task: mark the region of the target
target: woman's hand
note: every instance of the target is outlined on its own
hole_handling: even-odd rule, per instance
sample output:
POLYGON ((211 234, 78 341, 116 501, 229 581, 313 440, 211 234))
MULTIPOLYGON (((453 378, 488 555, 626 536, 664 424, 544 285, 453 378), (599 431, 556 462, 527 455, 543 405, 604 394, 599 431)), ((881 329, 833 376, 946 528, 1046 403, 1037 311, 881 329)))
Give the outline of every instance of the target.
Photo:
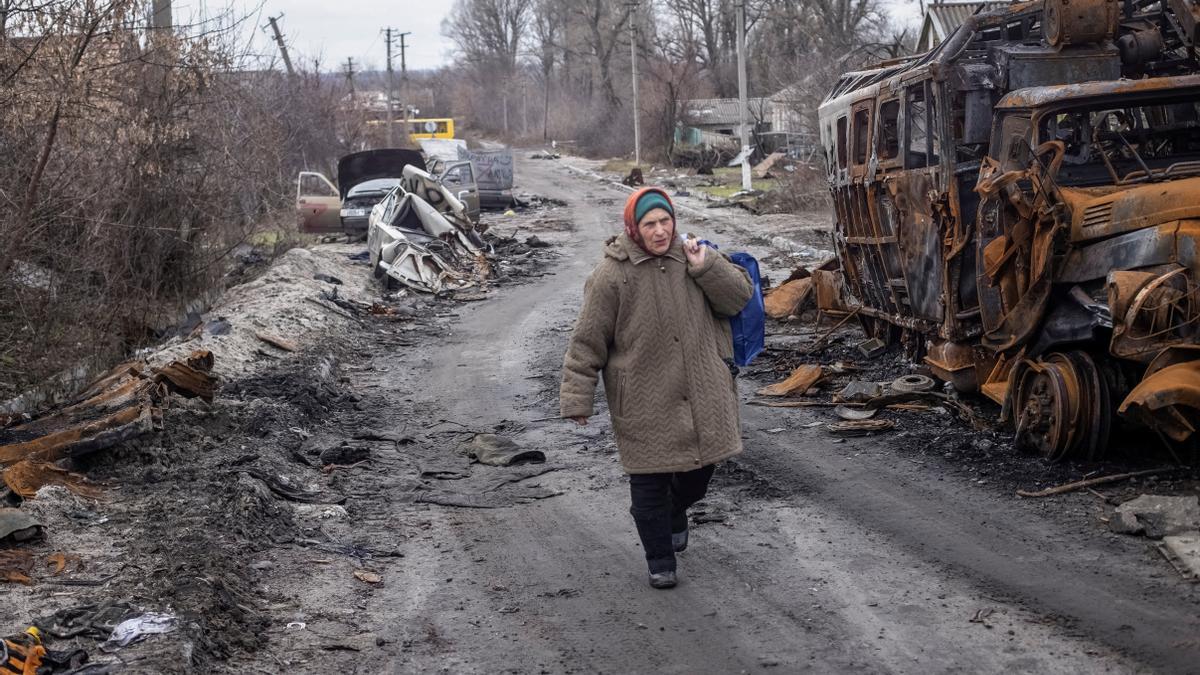
POLYGON ((566 418, 575 422, 579 426, 586 426, 588 422, 588 417, 584 416, 578 416, 574 417, 566 418))
POLYGON ((705 260, 707 246, 701 244, 698 239, 689 237, 683 241, 684 252, 690 266, 696 268, 701 267, 705 260))

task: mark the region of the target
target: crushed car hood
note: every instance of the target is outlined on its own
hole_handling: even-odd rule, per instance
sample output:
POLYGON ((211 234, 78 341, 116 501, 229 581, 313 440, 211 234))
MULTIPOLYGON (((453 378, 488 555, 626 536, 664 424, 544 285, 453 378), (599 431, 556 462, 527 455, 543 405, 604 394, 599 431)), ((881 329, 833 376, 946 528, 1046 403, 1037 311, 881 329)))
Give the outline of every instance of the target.
POLYGON ((337 180, 340 196, 344 201, 350 189, 359 184, 369 180, 384 178, 400 178, 406 164, 425 170, 424 159, 419 151, 404 149, 381 149, 360 152, 344 156, 339 160, 337 170, 337 180))

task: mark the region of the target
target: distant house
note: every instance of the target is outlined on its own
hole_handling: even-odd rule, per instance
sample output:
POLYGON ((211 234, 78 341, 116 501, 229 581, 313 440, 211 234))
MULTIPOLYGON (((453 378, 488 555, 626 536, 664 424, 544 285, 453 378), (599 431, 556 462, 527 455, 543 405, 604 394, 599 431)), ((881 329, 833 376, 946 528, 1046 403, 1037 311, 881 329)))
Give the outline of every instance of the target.
POLYGON ((793 85, 780 90, 770 97, 771 127, 771 132, 792 134, 805 133, 809 131, 809 123, 805 116, 815 111, 815 104, 820 102, 819 95, 810 91, 806 91, 799 86, 793 85))
MULTIPOLYGON (((702 131, 731 136, 738 135, 740 120, 739 100, 735 98, 723 99, 695 99, 682 101, 684 124, 702 131)), ((770 130, 771 118, 771 101, 766 98, 750 98, 748 102, 749 117, 747 121, 751 126, 752 133, 770 130)))
POLYGON ((1012 4, 1004 0, 980 2, 974 1, 951 0, 940 2, 933 2, 926 7, 921 30, 916 49, 916 53, 923 53, 935 47, 947 38, 973 14, 994 10, 1012 4))
POLYGON ((762 134, 760 138, 765 151, 786 151, 790 156, 806 161, 817 146, 817 136, 811 124, 811 119, 820 100, 821 95, 813 90, 811 82, 806 79, 800 82, 784 88, 769 97, 771 103, 770 110, 771 127, 769 132, 762 134))

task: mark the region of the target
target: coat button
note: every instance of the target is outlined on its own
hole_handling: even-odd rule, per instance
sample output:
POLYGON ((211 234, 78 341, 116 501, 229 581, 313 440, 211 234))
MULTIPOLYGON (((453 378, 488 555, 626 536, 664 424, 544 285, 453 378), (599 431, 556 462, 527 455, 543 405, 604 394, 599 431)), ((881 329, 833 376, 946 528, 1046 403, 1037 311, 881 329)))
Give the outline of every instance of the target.
POLYGON ((698 459, 694 459, 694 464, 698 464, 697 465, 700 463, 700 460, 698 459))
POLYGON ((685 402, 689 400, 687 396, 683 396, 683 401, 685 401, 685 402))
POLYGON ((679 340, 678 336, 674 336, 674 338, 673 338, 675 342, 679 342, 679 340))

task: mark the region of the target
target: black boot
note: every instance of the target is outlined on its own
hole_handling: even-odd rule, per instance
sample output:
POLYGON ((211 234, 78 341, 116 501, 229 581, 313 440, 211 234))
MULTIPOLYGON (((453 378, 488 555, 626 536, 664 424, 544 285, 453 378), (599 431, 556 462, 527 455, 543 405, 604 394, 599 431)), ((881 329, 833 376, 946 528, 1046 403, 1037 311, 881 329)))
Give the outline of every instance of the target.
POLYGON ((649 583, 651 587, 658 589, 668 589, 677 586, 677 576, 675 571, 667 571, 665 572, 649 574, 649 583))

